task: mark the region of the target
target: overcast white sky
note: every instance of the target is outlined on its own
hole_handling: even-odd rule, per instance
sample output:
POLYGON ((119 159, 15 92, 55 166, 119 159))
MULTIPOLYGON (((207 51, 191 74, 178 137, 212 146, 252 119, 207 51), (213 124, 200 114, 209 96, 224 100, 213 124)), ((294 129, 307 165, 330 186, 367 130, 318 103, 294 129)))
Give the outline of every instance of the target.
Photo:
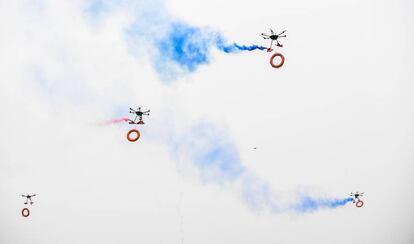
POLYGON ((105 1, 0 0, 0 205, 0 244, 37 243, 195 243, 203 244, 300 243, 414 243, 413 176, 414 151, 413 44, 414 3, 408 0, 355 1, 302 0, 288 1, 191 1, 187 0, 105 1), (287 62, 280 70, 269 66, 270 53, 257 51, 227 55, 213 48, 208 63, 166 81, 165 76, 173 68, 158 53, 152 42, 162 40, 172 21, 220 32, 229 41, 244 44, 269 45, 259 36, 270 29, 288 29, 282 50, 287 62), (302 194, 317 198, 340 199, 357 190, 365 192, 363 208, 357 208, 351 203, 341 207, 307 212, 285 210, 287 206, 294 205, 302 194), (124 134, 134 126, 126 124, 99 126, 100 122, 129 115, 128 107, 151 108, 151 114, 139 128, 142 137, 135 143, 128 142, 124 134), (29 218, 23 218, 20 212, 25 206, 20 194, 36 193, 29 218))

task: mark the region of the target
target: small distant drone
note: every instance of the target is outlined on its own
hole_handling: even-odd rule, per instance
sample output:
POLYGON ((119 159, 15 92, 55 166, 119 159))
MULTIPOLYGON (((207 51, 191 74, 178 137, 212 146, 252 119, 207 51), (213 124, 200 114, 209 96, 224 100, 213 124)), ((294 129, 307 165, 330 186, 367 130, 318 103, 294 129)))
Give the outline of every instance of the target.
POLYGON ((351 192, 350 196, 352 196, 354 198, 353 203, 354 203, 359 200, 361 199, 358 197, 362 197, 364 193, 362 192, 363 193, 358 193, 358 191, 355 193, 351 192))
MULTIPOLYGON (((136 115, 133 121, 129 119, 128 122, 130 124, 141 124, 139 125, 145 124, 143 121, 143 115, 150 115, 150 110, 145 111, 141 111, 141 107, 137 107, 139 108, 136 110, 129 108, 131 110, 128 112, 136 115), (138 120, 138 121, 135 120, 139 119, 138 120)), ((128 141, 133 142, 137 141, 140 137, 140 132, 136 129, 130 129, 132 130, 128 131, 127 136, 128 141), (135 137, 133 136, 131 135, 135 135, 135 137)))
POLYGON ((28 195, 21 195, 21 196, 26 198, 26 202, 23 204, 28 204, 28 202, 29 200, 31 205, 34 203, 31 198, 37 195, 35 194, 31 195, 27 194, 28 195))
POLYGON ((274 49, 272 49, 273 41, 276 41, 277 43, 276 45, 279 47, 283 47, 283 45, 278 42, 279 38, 283 38, 287 36, 285 35, 281 35, 283 34, 287 31, 285 30, 278 34, 275 34, 273 30, 271 29, 270 28, 271 34, 267 34, 263 33, 261 34, 264 39, 270 39, 271 41, 269 48, 268 47, 267 51, 270 52, 274 49))
POLYGON ((141 111, 141 107, 137 107, 139 108, 136 110, 135 110, 131 108, 128 109, 130 109, 129 113, 135 114, 137 116, 133 119, 135 120, 129 120, 129 123, 132 124, 144 124, 143 119, 142 121, 142 116, 145 115, 151 115, 149 114, 150 110, 145 111, 141 111), (139 118, 138 122, 136 122, 137 118, 139 118))
POLYGON ((355 203, 357 207, 362 207, 364 204, 364 202, 359 198, 363 196, 364 192, 360 193, 358 193, 358 191, 354 193, 352 191, 350 195, 351 196, 353 197, 353 203, 355 203))

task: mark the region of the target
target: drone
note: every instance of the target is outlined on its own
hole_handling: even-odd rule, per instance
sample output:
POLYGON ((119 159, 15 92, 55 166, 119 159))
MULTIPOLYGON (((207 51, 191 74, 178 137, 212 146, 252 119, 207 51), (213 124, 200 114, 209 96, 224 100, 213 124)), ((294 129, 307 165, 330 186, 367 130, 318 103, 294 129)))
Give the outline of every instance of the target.
POLYGON ((354 197, 353 198, 353 203, 361 201, 359 197, 362 197, 364 193, 365 192, 359 193, 358 194, 358 190, 356 193, 351 192, 350 196, 354 197))
POLYGON ((263 33, 261 34, 264 39, 270 39, 271 41, 269 48, 268 47, 267 51, 270 52, 274 49, 272 49, 273 41, 276 41, 277 43, 276 45, 279 47, 283 47, 283 45, 278 42, 278 39, 281 38, 286 37, 286 35, 281 35, 283 34, 287 31, 285 30, 283 31, 278 34, 275 34, 273 30, 271 29, 270 28, 271 34, 267 34, 263 33))
POLYGON ((141 106, 140 108, 139 106, 137 110, 135 110, 131 108, 128 109, 130 109, 129 113, 135 114, 137 116, 133 119, 135 120, 129 120, 129 124, 144 124, 143 119, 142 121, 142 116, 145 115, 151 115, 149 114, 150 110, 145 111, 141 111, 141 106), (139 118, 138 122, 136 122, 137 118, 139 118))
POLYGON ((28 195, 21 195, 21 196, 26 198, 26 202, 23 204, 28 204, 28 201, 30 201, 30 204, 33 204, 33 202, 31 198, 37 195, 35 194, 31 195, 27 194, 28 195))

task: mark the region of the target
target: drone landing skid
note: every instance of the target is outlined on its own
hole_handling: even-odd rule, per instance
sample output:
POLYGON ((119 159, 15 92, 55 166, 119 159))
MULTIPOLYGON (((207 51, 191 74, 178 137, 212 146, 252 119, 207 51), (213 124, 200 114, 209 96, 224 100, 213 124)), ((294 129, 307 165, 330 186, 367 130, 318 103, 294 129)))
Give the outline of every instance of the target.
POLYGON ((146 124, 142 121, 135 122, 131 120, 127 122, 130 124, 146 124))

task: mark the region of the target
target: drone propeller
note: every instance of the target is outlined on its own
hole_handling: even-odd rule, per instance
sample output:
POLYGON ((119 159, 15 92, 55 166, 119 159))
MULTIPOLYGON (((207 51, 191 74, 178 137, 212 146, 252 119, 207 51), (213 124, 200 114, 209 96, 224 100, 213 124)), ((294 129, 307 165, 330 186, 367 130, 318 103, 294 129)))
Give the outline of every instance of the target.
POLYGON ((264 39, 269 39, 270 38, 269 35, 268 35, 264 33, 261 34, 264 39))

